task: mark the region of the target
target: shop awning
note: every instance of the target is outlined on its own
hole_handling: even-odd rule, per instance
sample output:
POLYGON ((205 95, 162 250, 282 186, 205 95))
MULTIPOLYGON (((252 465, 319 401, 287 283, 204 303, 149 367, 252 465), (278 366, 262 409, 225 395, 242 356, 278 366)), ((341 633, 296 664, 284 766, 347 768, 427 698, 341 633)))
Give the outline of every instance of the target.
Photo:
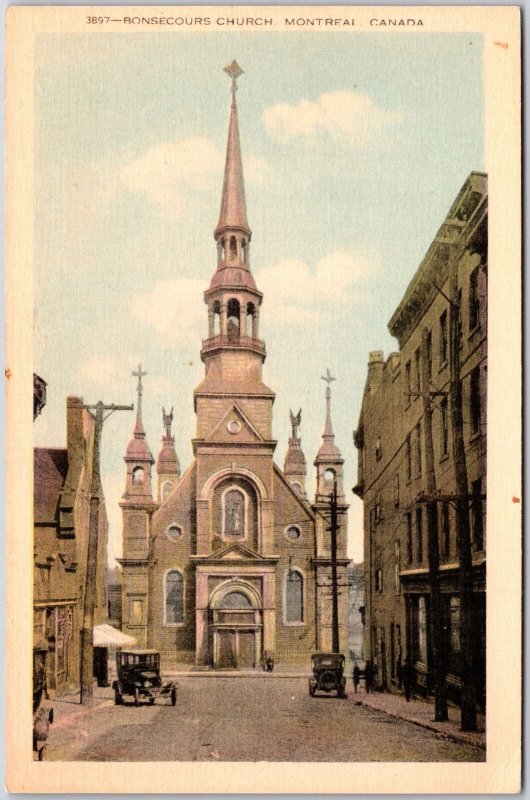
POLYGON ((93 643, 95 647, 113 647, 118 648, 123 646, 135 644, 137 640, 133 637, 125 634, 119 630, 107 624, 95 625, 93 629, 93 643))

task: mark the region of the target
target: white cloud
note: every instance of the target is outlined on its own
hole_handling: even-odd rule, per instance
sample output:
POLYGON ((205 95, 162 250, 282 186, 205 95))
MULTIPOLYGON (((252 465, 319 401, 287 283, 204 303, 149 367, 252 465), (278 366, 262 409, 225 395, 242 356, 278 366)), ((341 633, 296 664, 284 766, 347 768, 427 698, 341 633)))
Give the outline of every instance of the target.
POLYGON ((263 120, 267 131, 276 140, 286 142, 299 136, 308 140, 315 140, 318 135, 327 134, 346 145, 356 148, 363 147, 369 143, 388 126, 401 121, 401 114, 375 106, 370 98, 363 94, 347 90, 339 90, 322 94, 316 101, 302 100, 296 104, 280 104, 264 109, 263 120))
POLYGON ((273 309, 275 317, 282 320, 282 324, 303 325, 310 321, 323 321, 332 319, 352 306, 360 306, 368 300, 366 287, 377 268, 366 257, 352 251, 336 250, 321 258, 312 269, 305 261, 295 260, 287 260, 260 270, 256 273, 256 281, 259 287, 265 294, 268 308, 273 309))
POLYGON ((189 278, 175 278, 156 282, 151 290, 145 293, 136 295, 132 300, 131 309, 133 316, 138 320, 154 330, 163 341, 168 344, 176 345, 191 341, 196 345, 197 339, 204 330, 207 323, 207 314, 206 307, 201 304, 200 299, 205 288, 203 280, 189 278))

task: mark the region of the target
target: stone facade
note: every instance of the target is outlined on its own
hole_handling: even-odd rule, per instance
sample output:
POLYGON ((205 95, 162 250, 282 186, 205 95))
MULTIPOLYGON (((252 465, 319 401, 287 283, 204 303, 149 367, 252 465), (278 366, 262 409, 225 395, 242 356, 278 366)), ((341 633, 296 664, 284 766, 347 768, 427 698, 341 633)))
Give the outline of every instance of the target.
MULTIPOLYGON (((51 695, 63 693, 79 686, 80 664, 80 631, 82 620, 89 522, 90 487, 89 466, 94 438, 94 421, 78 397, 67 397, 67 449, 51 448, 34 448, 34 645, 47 652, 46 660, 48 689, 51 695)), ((103 496, 100 495, 98 550, 96 581, 97 586, 94 625, 103 622, 108 614, 105 585, 105 570, 107 551, 107 521, 103 496)))
POLYGON ((454 507, 455 483, 452 438, 449 360, 449 289, 446 241, 455 230, 466 246, 458 264, 461 378, 463 391, 464 438, 469 486, 476 641, 475 664, 477 695, 485 701, 485 577, 486 555, 485 514, 486 472, 487 304, 487 187, 485 174, 471 173, 389 323, 389 330, 398 340, 400 350, 385 359, 380 351, 370 353, 367 378, 355 442, 358 449, 358 483, 355 491, 364 500, 365 618, 365 655, 376 663, 379 683, 388 688, 401 686, 401 667, 407 655, 414 661, 419 683, 427 692, 432 686, 429 621, 430 595, 426 504, 422 498, 426 491, 425 425, 423 411, 421 354, 423 330, 427 330, 430 384, 433 400, 432 427, 439 530, 440 584, 444 602, 448 695, 458 698, 459 681, 459 570, 458 537, 454 507))
MULTIPOLYGON (((193 441, 194 461, 181 475, 170 430, 167 426, 157 466, 159 485, 155 503, 150 481, 153 460, 145 442, 141 420, 137 424, 125 458, 128 466, 126 491, 121 504, 123 511, 123 629, 141 644, 160 650, 165 660, 193 661, 200 665, 237 668, 258 666, 264 651, 273 652, 277 662, 307 662, 312 651, 331 649, 330 543, 323 514, 329 516, 330 493, 336 479, 341 509, 345 510, 342 483, 342 458, 334 443, 329 410, 322 445, 315 462, 318 475, 318 499, 312 506, 305 497, 305 462, 296 428, 290 441, 285 473, 272 460, 276 445, 272 431, 273 392, 263 383, 262 368, 266 355, 265 344, 259 337, 259 317, 262 298, 250 270, 250 230, 247 222, 235 91, 230 114, 226 164, 220 215, 215 232, 218 262, 205 296, 208 336, 202 343, 201 355, 206 375, 195 390, 196 434, 193 441), (142 483, 135 483, 135 473, 142 476, 142 483)), ((340 518, 339 573, 344 584, 346 568, 346 528, 343 514, 340 518)), ((346 648, 346 595, 340 597, 341 647, 346 648)), ((171 424, 164 411, 164 426, 171 424)))

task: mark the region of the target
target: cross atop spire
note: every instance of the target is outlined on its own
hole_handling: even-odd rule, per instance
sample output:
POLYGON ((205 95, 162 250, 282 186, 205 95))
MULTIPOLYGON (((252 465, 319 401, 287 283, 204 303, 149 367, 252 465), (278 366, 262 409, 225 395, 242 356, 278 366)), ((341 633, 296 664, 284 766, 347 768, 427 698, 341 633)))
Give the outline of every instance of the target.
POLYGON ((137 409, 136 423, 134 431, 134 434, 145 435, 143 428, 141 403, 143 391, 142 377, 148 374, 142 370, 141 364, 138 365, 138 370, 131 373, 133 377, 138 377, 137 392, 138 396, 137 409))
POLYGON ((235 104, 235 94, 237 90, 237 78, 241 76, 244 72, 234 58, 231 63, 224 68, 224 72, 232 79, 232 85, 231 89, 232 93, 233 101, 235 104))

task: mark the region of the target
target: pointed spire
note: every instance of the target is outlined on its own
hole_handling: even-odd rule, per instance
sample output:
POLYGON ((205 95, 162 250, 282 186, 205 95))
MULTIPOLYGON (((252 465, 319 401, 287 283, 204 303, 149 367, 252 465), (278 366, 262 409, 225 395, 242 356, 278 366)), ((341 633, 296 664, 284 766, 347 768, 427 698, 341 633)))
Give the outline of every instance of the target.
POLYGON ((140 436, 145 438, 145 432, 143 428, 142 413, 142 407, 141 409, 143 389, 142 381, 142 377, 148 374, 142 370, 141 364, 138 365, 138 371, 130 373, 135 377, 138 377, 137 392, 138 397, 137 406, 136 425, 135 423, 134 434, 136 437, 140 436))
POLYGON ((323 441, 318 452, 316 459, 317 461, 321 459, 341 457, 341 454, 334 442, 335 437, 331 419, 331 390, 330 385, 336 378, 332 376, 328 367, 325 376, 321 376, 323 380, 327 383, 326 392, 326 417, 324 429, 322 435, 323 441))
POLYGON ((224 70, 232 80, 232 100, 228 136, 221 206, 219 219, 215 232, 215 238, 225 229, 232 228, 243 230, 249 237, 251 232, 248 225, 246 209, 239 131, 237 107, 236 101, 237 79, 244 72, 234 59, 224 70))

